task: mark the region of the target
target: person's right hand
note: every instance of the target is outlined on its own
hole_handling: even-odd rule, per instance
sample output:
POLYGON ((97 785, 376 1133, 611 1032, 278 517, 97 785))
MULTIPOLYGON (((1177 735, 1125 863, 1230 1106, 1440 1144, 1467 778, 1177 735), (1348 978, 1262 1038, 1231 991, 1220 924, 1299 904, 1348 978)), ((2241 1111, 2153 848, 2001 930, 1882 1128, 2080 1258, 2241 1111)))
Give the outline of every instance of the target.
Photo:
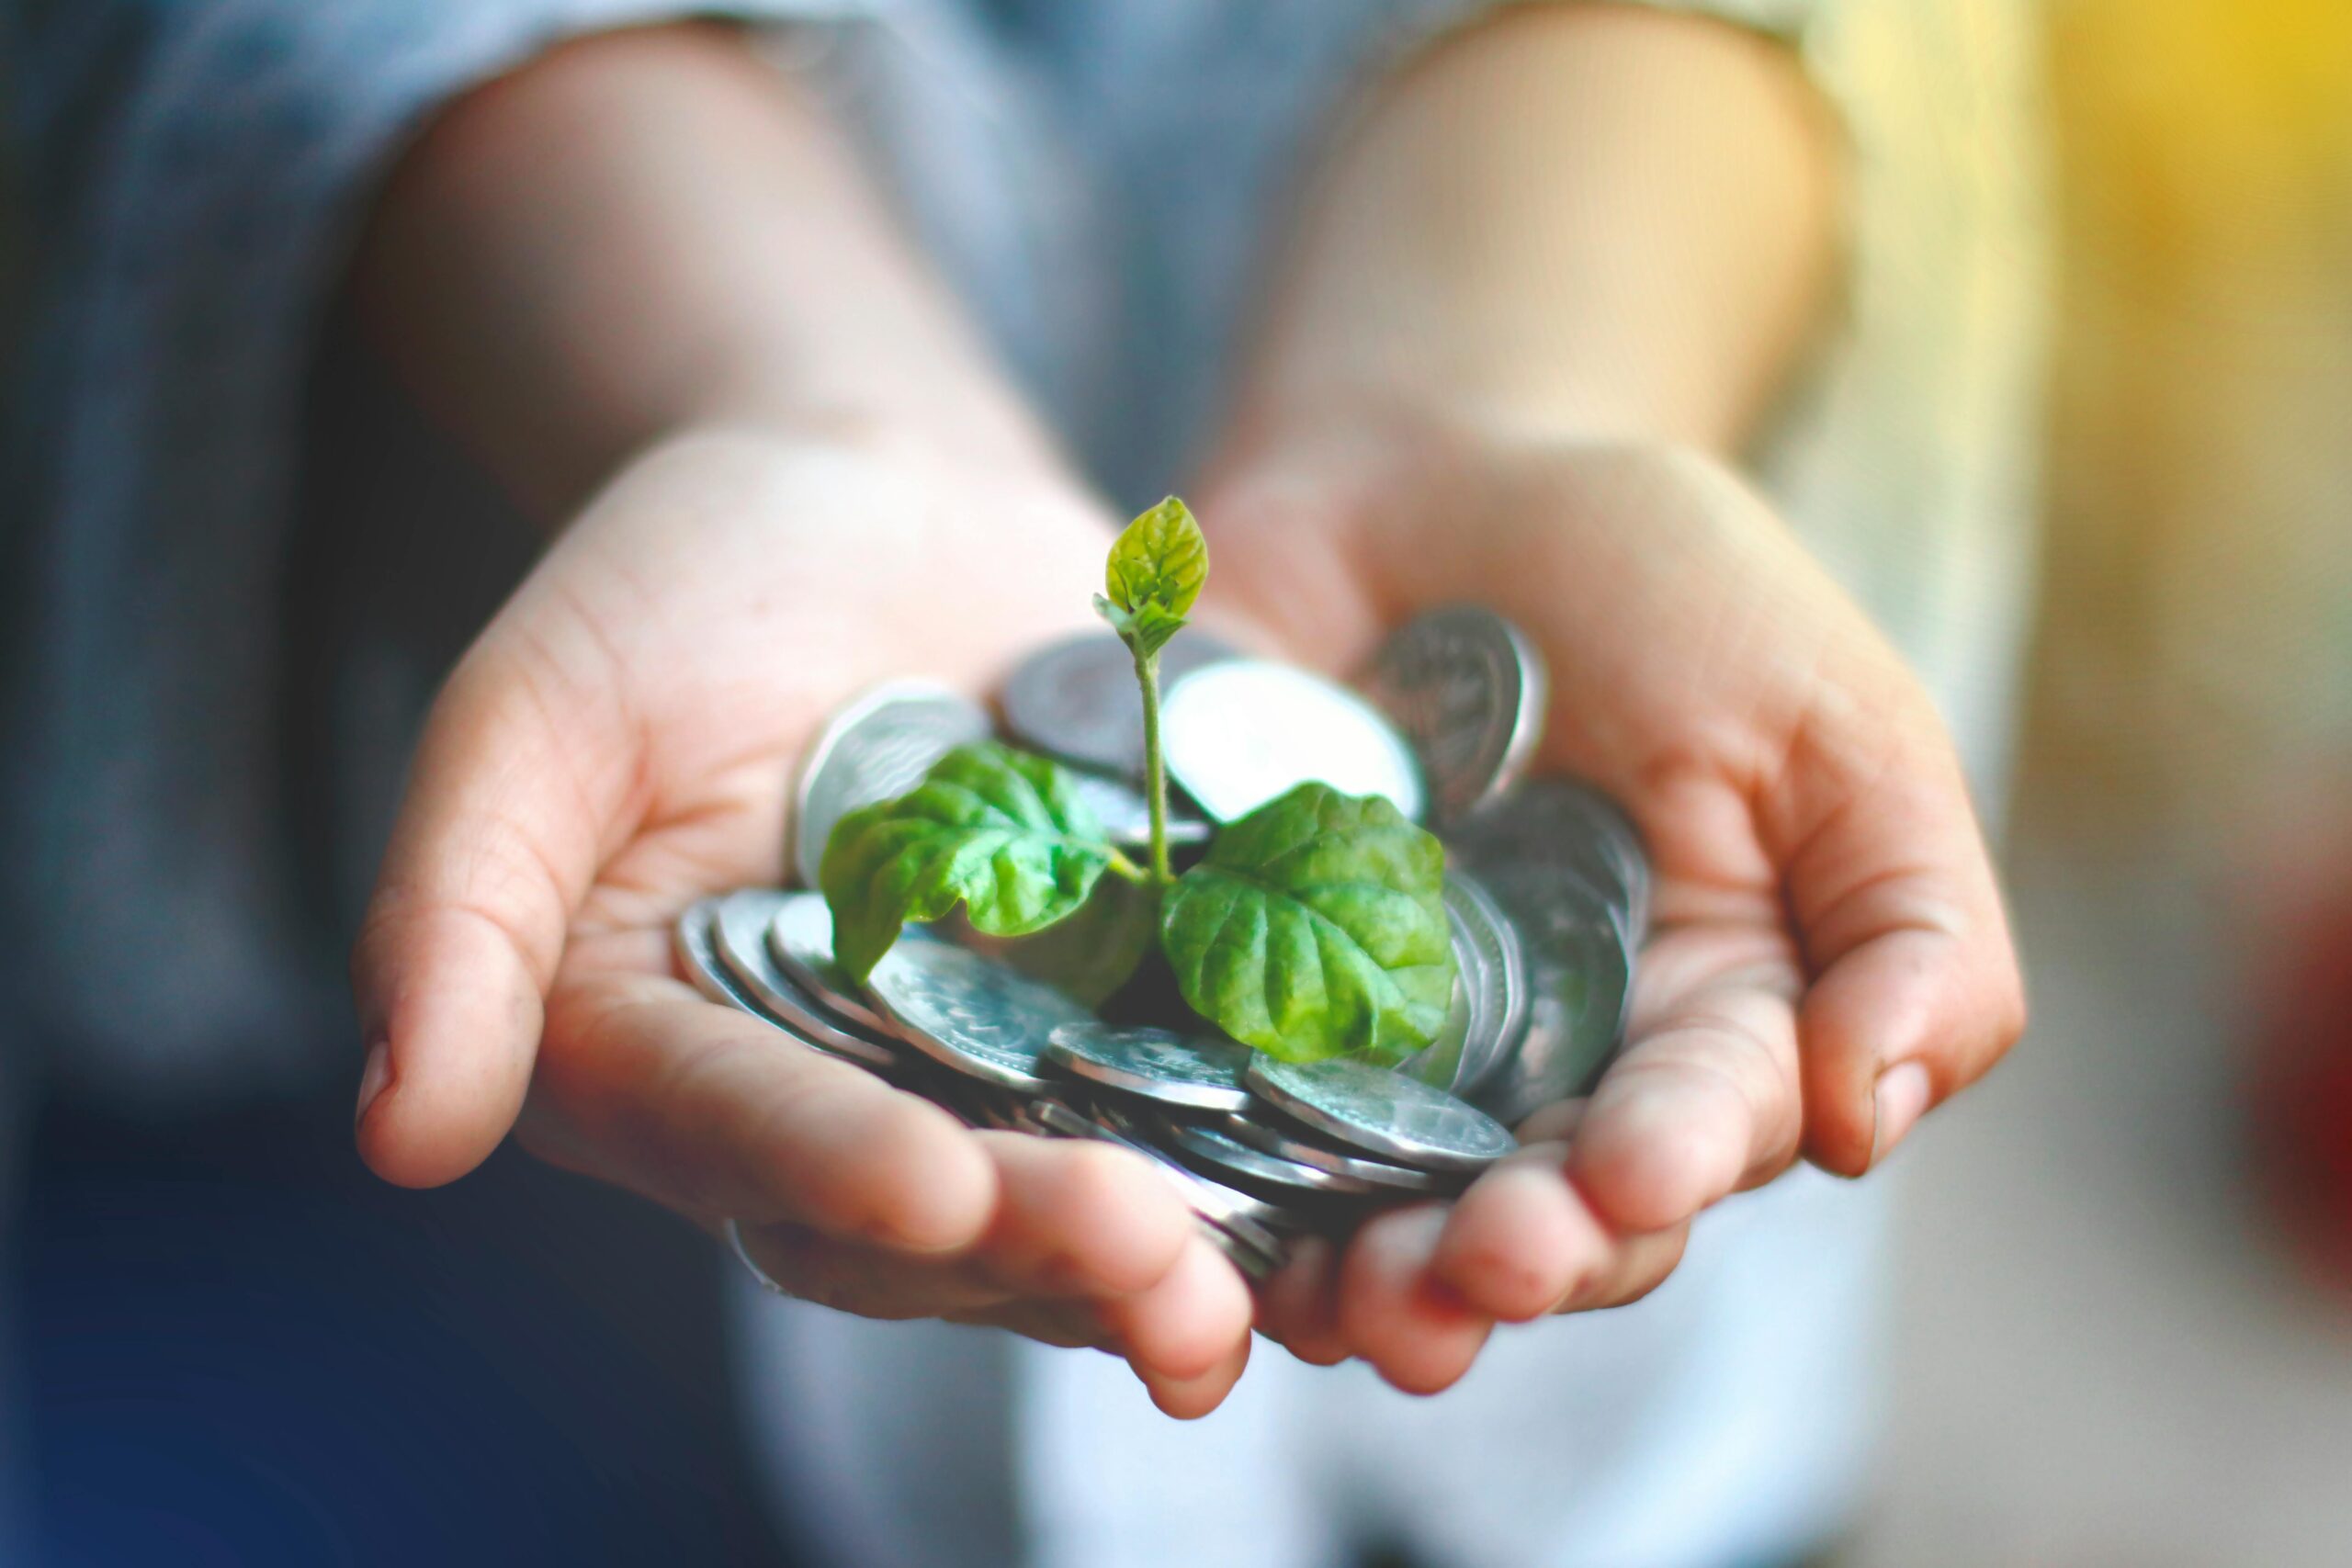
POLYGON ((546 1158, 644 1193, 708 1225, 735 1219, 758 1266, 795 1293, 866 1316, 951 1318, 1123 1353, 1165 1411, 1192 1416, 1219 1404, 1246 1360, 1252 1303, 1241 1279, 1199 1235, 1169 1184, 1133 1156, 1103 1145, 966 1130, 942 1111, 697 995, 673 973, 668 931, 695 897, 782 877, 788 787, 799 754, 830 709, 877 679, 923 673, 981 690, 1028 646, 1080 625, 1109 536, 1106 518, 1076 491, 1020 465, 992 469, 866 431, 794 440, 741 429, 673 439, 634 462, 576 519, 450 676, 429 721, 353 964, 369 1050, 356 1126, 362 1155, 387 1179, 419 1187, 454 1179, 485 1157, 519 1117, 524 1142, 546 1158))
POLYGON ((2000 892, 1955 750, 1931 699, 1900 657, 1764 502, 1719 460, 1663 443, 1533 438, 1483 420, 1327 415, 1327 423, 1241 447, 1202 508, 1227 601, 1300 660, 1335 671, 1362 667, 1386 628, 1440 604, 1484 604, 1522 626, 1551 671, 1548 723, 1534 769, 1589 780, 1621 801, 1643 831, 1656 875, 1651 924, 1638 966, 1625 1043, 1589 1093, 1538 1109, 1517 1128, 1522 1146, 1448 1204, 1401 1206, 1374 1217, 1340 1245, 1307 1244, 1263 1292, 1265 1330, 1308 1360, 1361 1356, 1399 1388, 1434 1393, 1465 1374, 1496 1324, 1626 1304, 1674 1271, 1695 1218, 1724 1199, 1777 1179, 1799 1158, 1854 1178, 1875 1168, 1925 1113, 1981 1077, 2022 1032, 2026 1002, 2000 892))

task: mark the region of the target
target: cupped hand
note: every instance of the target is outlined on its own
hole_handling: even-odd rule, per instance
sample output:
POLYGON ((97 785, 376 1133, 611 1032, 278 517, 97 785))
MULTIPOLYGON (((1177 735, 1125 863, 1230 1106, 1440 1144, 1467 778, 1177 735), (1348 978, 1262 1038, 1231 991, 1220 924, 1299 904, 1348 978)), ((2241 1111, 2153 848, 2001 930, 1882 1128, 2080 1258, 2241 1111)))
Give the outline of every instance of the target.
POLYGON ((646 1194, 707 1224, 739 1221, 752 1258, 792 1292, 868 1316, 953 1318, 1121 1352, 1171 1414, 1199 1415, 1220 1401, 1246 1359, 1251 1306, 1241 1280, 1197 1235, 1170 1186, 1132 1155, 1098 1145, 967 1130, 944 1111, 698 996, 672 972, 668 931, 695 897, 783 875, 788 786, 799 754, 831 709, 874 681, 919 673, 981 691, 1030 645, 1081 624, 1109 536, 1104 516, 1073 489, 1011 463, 996 471, 871 431, 798 438, 740 429, 675 438, 635 461, 574 521, 456 669, 431 715, 353 964, 370 1052, 356 1134, 369 1165, 403 1185, 444 1183, 472 1168, 516 1122, 535 1153, 646 1194))
POLYGON ((2002 904, 1954 750, 1928 698, 1895 653, 1763 502, 1718 463, 1683 450, 1424 428, 1322 434, 1226 463, 1200 509, 1215 551, 1216 590, 1306 660, 1343 672, 1414 611, 1459 600, 1488 604, 1525 627, 1547 657, 1553 690, 1540 767, 1592 778, 1627 806, 1646 836, 1656 874, 1653 929, 1639 966, 1628 1045, 1589 1098, 1544 1109, 1519 1130, 1524 1146, 1452 1204, 1396 1211, 1370 1223, 1345 1247, 1310 1247, 1263 1292, 1262 1326, 1307 1359, 1363 1356, 1397 1386, 1431 1393, 1462 1376, 1496 1322, 1620 1303, 1647 1292, 1675 1268, 1691 1219, 1725 1196, 1772 1179, 1802 1155, 1831 1171, 1857 1177, 1883 1158, 1923 1112, 1975 1078, 2021 1033, 2025 1004, 2002 904))

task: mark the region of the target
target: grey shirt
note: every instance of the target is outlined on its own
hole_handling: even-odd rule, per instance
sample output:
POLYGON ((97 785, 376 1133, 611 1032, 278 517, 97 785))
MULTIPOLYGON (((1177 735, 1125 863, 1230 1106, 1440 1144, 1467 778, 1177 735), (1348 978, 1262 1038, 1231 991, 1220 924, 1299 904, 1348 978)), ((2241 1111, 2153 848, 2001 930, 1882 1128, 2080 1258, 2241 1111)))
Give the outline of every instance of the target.
MULTIPOLYGON (((1227 344, 1306 140, 1343 93, 1396 51, 1482 7, 1471 0, 1372 0, 1275 7, 1239 0, 741 1, 600 0, 94 0, 20 9, 12 49, 40 236, 38 299, 7 452, 0 758, 0 995, 14 995, 1 1029, 55 1046, 58 1067, 107 1095, 182 1105, 342 1060, 348 1032, 339 956, 355 865, 364 873, 440 643, 367 624, 375 606, 322 602, 299 550, 303 503, 333 547, 382 552, 351 513, 376 516, 412 589, 483 605, 523 558, 477 481, 418 440, 409 473, 352 442, 341 474, 302 468, 329 299, 372 184, 421 118, 452 96, 572 33, 684 13, 885 18, 836 30, 829 80, 918 229, 1013 366, 1116 496, 1148 496, 1176 481, 1223 378, 1227 344), (435 563, 418 517, 477 518, 435 563)), ((1927 0, 1887 6, 1723 0, 1699 6, 1788 36, 1847 113, 1857 152, 1851 310, 1760 462, 1793 520, 1927 670, 1987 778, 1996 773, 2024 592, 2034 268, 2020 53, 2011 7, 1927 0)))
MULTIPOLYGON (((19 104, 46 249, 7 462, 0 711, 0 1048, 14 1064, 36 1043, 87 1090, 173 1108, 355 1066, 340 951, 436 670, 529 558, 529 542, 469 472, 334 350, 327 306, 372 181, 435 105, 571 33, 687 12, 853 17, 787 46, 848 113, 921 237, 1021 377, 1117 498, 1148 498, 1179 479, 1222 385, 1230 334, 1314 127, 1394 53, 1484 7, 1473 0, 887 0, 702 6, 655 0, 56 0, 18 10, 19 104)), ((1016 1537, 1039 1562, 1310 1562, 1370 1520, 1449 1563, 1700 1563, 1793 1553, 1850 1502, 1865 1440, 1878 1194, 1801 1173, 1706 1215, 1677 1279, 1640 1307, 1501 1337, 1470 1383, 1441 1401, 1409 1404, 1358 1373, 1315 1375, 1267 1355, 1230 1413, 1200 1428, 1157 1422, 1106 1359, 1019 1351, 957 1331, 747 1303, 742 1327, 752 1375, 790 1379, 791 1401, 753 1400, 778 1486, 856 1562, 1003 1562, 1016 1537)), ((2041 258, 2024 0, 1719 0, 1688 5, 1785 38, 1842 111, 1853 151, 1845 307, 1754 458, 1791 522, 1920 666, 1989 794, 2006 762, 2010 691, 2029 603, 2041 258)))

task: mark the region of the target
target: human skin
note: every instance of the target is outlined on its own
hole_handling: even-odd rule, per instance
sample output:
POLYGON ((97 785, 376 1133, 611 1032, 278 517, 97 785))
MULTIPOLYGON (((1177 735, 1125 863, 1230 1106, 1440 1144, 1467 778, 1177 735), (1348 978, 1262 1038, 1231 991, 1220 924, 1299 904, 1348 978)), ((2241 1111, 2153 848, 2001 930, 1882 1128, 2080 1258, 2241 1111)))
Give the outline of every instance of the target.
MULTIPOLYGON (((364 241, 353 287, 375 338, 413 394, 547 524, 556 542, 452 675, 430 721, 354 966, 371 1050, 357 1127, 362 1154, 389 1179, 425 1185, 462 1175, 514 1125, 539 1154, 653 1196, 706 1224, 740 1218, 763 1265, 794 1290, 871 1316, 947 1315, 1120 1350, 1171 1414, 1213 1409, 1247 1359, 1251 1299, 1150 1171, 1122 1153, 979 1132, 698 998, 669 971, 666 926, 695 895, 779 875, 791 765, 829 707, 878 677, 921 670, 981 691, 1035 641, 1080 624, 1114 520, 1077 479, 877 209, 824 119, 723 30, 678 28, 578 44, 460 103, 401 163, 364 241)), ((1902 665, 1726 465, 1804 338, 1828 268, 1829 160, 1815 108, 1779 56, 1713 25, 1566 6, 1510 12, 1451 39, 1384 86, 1330 155, 1266 309, 1259 352, 1200 498, 1217 560, 1214 597, 1246 634, 1339 669, 1420 604, 1480 598, 1516 616, 1545 645, 1557 688, 1547 762, 1600 778, 1635 808, 1659 861, 1658 937, 1645 958, 1634 1047, 1590 1103, 1538 1115, 1528 1149, 1448 1211, 1409 1210, 1375 1223, 1341 1257, 1316 1248, 1259 1303, 1261 1325, 1305 1356, 1363 1355, 1400 1387, 1440 1388, 1465 1369, 1494 1321, 1629 1299, 1672 1267, 1692 1213, 1795 1157, 1857 1173, 2007 1043, 2022 1019, 1998 903, 1948 744, 1902 665)))
POLYGON ((1520 1129, 1524 1147, 1449 1208, 1402 1209, 1374 1221, 1344 1249, 1316 1247, 1264 1292, 1263 1327, 1313 1360, 1363 1356, 1400 1388, 1433 1393, 1463 1374, 1496 1322, 1618 1304, 1651 1290, 1679 1262, 1691 1219, 1724 1196, 1770 1180, 1800 1156, 1853 1177, 1882 1160, 1928 1107, 1977 1077, 2023 1031, 2025 1001, 2001 901, 1956 755, 1928 699, 1898 657, 1736 472, 1736 459, 1815 324, 1835 272, 1836 138, 1792 60, 1771 44, 1706 21, 1598 5, 1512 7, 1413 62, 1328 159, 1269 303, 1231 430, 1199 497, 1224 592, 1306 662, 1344 671, 1416 609, 1469 599, 1510 615, 1544 651, 1554 682, 1542 766, 1593 778, 1630 807, 1647 839, 1658 881, 1627 1049, 1588 1100, 1545 1110, 1520 1129))
POLYGON ((826 712, 880 678, 920 671, 981 692, 1034 641, 1081 625, 1112 524, 987 362, 969 330, 891 230, 826 122, 728 31, 679 28, 582 42, 458 103, 400 163, 361 245, 353 286, 364 322, 403 383, 555 536, 546 555, 452 672, 432 712, 353 964, 369 1054, 356 1129, 362 1156, 390 1180, 426 1186, 463 1175, 514 1126, 537 1154, 658 1199, 707 1224, 740 1220, 752 1257, 795 1292, 872 1316, 940 1315, 1121 1349, 1164 1407, 1189 1415, 1222 1397, 1250 1348, 1250 1294, 1155 1172, 1124 1151, 966 1130, 939 1110, 701 998, 673 974, 664 931, 696 895, 782 877, 788 780, 826 712))

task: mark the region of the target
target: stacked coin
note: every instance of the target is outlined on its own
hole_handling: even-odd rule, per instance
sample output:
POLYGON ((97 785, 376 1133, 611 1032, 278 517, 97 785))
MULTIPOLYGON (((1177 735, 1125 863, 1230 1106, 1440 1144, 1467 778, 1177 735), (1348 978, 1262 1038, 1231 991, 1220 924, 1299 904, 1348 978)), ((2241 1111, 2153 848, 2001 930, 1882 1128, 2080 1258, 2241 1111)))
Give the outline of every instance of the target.
MULTIPOLYGON (((1586 1091, 1619 1044, 1646 911, 1648 867, 1632 824, 1601 793, 1572 781, 1521 778, 1543 732, 1547 682, 1528 641, 1492 612, 1464 606, 1421 616, 1387 639, 1355 691, 1188 633, 1169 649, 1162 734, 1171 780, 1170 843, 1180 857, 1200 852, 1216 827, 1310 779, 1388 799, 1447 843, 1446 906, 1460 978, 1440 1038, 1395 1070, 1358 1061, 1286 1064, 1223 1037, 1196 1018, 1179 1030, 1113 1021, 1024 968, 1023 943, 961 943, 939 929, 910 928, 861 987, 834 964, 830 913, 817 893, 754 888, 703 901, 684 912, 675 931, 680 967, 707 997, 762 1019, 809 1047, 854 1063, 979 1126, 1109 1141, 1136 1149, 1175 1181, 1209 1237, 1253 1276, 1279 1267, 1293 1236, 1344 1234, 1378 1207, 1455 1192, 1515 1145, 1507 1126, 1542 1105, 1586 1091)), ((1146 833, 1140 703, 1125 647, 1107 634, 1053 644, 1014 671, 999 704, 1006 739, 1063 761, 1116 841, 1135 845, 1146 833)), ((905 790, 945 751, 1001 729, 987 709, 944 688, 902 682, 876 689, 836 716, 811 751, 797 794, 794 863, 807 883, 840 816, 905 790)))

